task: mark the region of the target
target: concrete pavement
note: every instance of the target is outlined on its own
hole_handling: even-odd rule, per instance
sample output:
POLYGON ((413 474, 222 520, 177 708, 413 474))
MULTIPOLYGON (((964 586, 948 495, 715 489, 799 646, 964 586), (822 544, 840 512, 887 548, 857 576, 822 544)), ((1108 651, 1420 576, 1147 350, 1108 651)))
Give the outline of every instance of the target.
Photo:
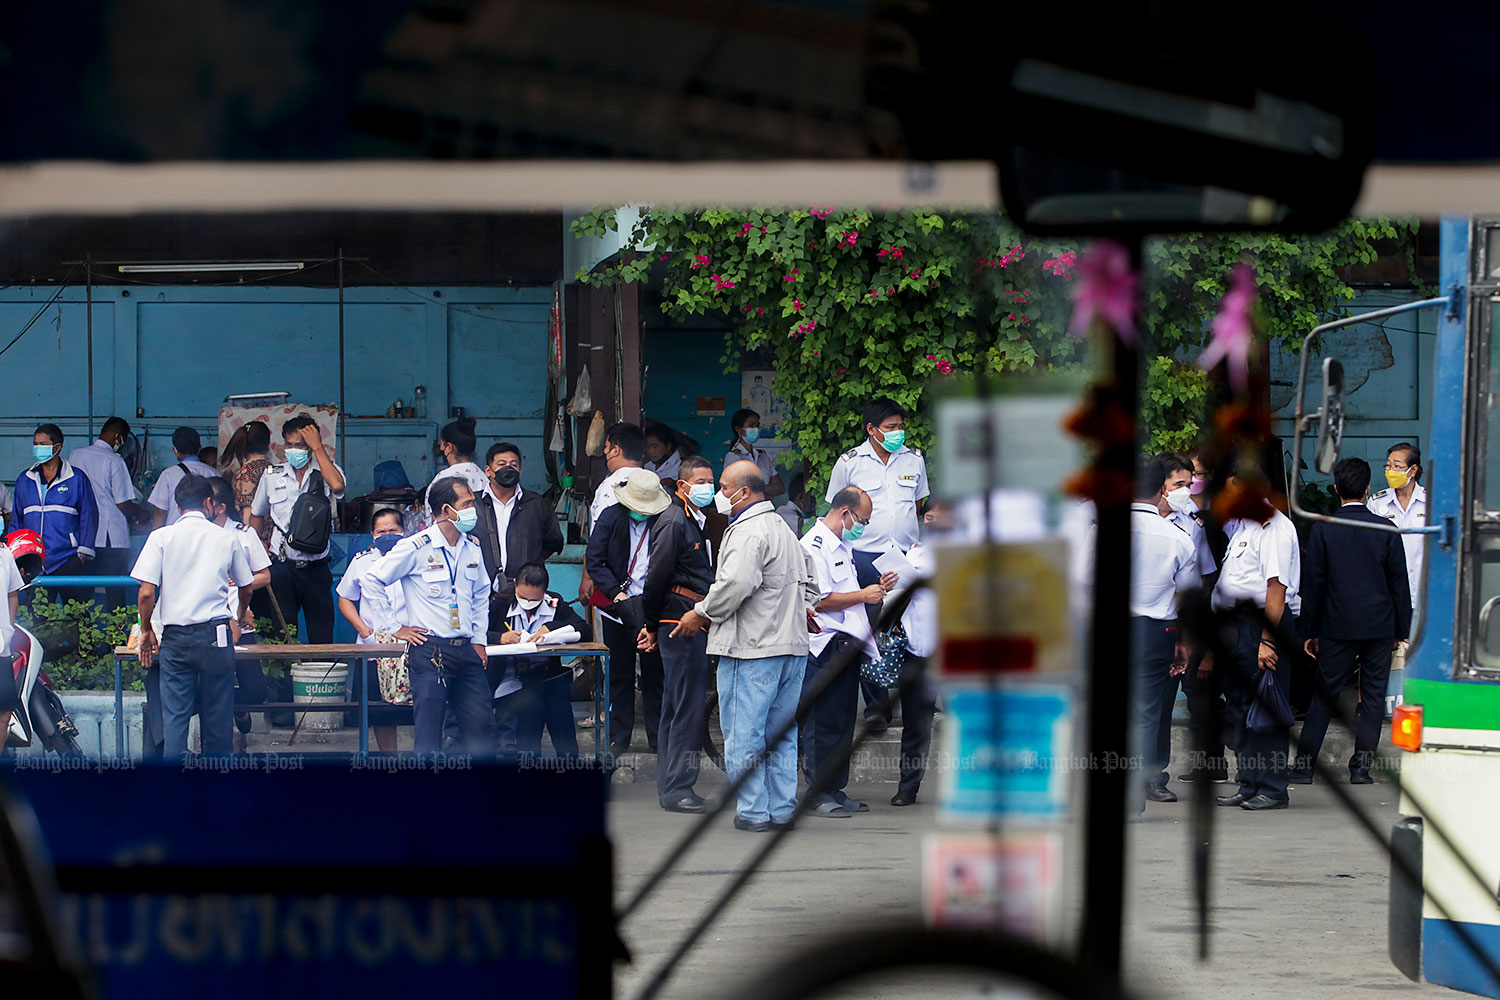
MULTIPOLYGON (((1385 941, 1388 862, 1324 786, 1293 786, 1293 808, 1268 814, 1216 807, 1216 846, 1212 866, 1213 935, 1208 962, 1198 963, 1188 846, 1187 803, 1149 805, 1146 822, 1129 825, 1130 854, 1126 951, 1129 980, 1138 996, 1296 998, 1377 995, 1454 997, 1452 990, 1410 983, 1389 964, 1385 941)), ((662 997, 698 1000, 716 997, 832 931, 846 932, 920 914, 920 837, 936 827, 930 791, 911 809, 892 808, 888 783, 859 783, 849 793, 870 802, 873 811, 844 820, 804 820, 678 970, 662 997)), ((726 815, 649 902, 621 930, 636 959, 618 970, 616 996, 632 998, 702 910, 740 867, 762 837, 733 830, 726 815)), ((615 785, 609 823, 616 847, 617 899, 624 901, 695 818, 663 812, 648 784, 615 785)), ((849 997, 976 996, 973 987, 943 989, 929 979, 914 993, 911 978, 887 976, 846 991, 849 997)), ((1382 830, 1388 830, 1395 813, 1395 786, 1387 783, 1351 789, 1382 830)), ((699 783, 702 795, 718 795, 724 781, 716 772, 699 783)))

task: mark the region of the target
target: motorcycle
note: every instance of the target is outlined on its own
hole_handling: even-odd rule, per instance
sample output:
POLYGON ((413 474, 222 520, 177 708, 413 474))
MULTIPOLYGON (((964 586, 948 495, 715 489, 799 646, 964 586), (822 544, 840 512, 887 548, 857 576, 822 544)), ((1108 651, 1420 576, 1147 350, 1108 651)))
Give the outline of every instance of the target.
MULTIPOLYGON (((82 753, 77 741, 79 731, 68 715, 43 668, 45 651, 42 643, 28 629, 15 625, 8 669, 5 656, 0 654, 0 706, 13 704, 0 744, 0 751, 14 747, 37 747, 63 754, 82 753)), ((46 554, 41 539, 34 531, 20 529, 5 537, 4 542, 26 586, 42 571, 46 554)), ((76 631, 72 636, 55 637, 55 653, 67 653, 77 645, 76 631)), ((0 711, 0 720, 7 714, 0 711)))
POLYGON ((20 708, 12 713, 4 743, 5 748, 38 746, 62 754, 82 753, 77 741, 79 731, 68 715, 43 668, 44 650, 39 640, 27 630, 17 625, 12 644, 14 682, 20 708))

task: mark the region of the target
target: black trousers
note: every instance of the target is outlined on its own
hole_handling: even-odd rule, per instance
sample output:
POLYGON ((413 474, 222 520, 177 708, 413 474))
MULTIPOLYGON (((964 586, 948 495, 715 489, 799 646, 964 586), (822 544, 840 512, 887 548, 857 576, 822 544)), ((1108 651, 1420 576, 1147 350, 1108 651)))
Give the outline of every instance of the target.
POLYGON ((708 681, 707 631, 702 629, 689 638, 671 638, 672 623, 663 623, 657 634, 660 655, 663 667, 664 687, 658 731, 658 761, 657 782, 659 803, 664 806, 671 805, 692 794, 699 772, 706 721, 706 693, 708 681))
POLYGON ((304 617, 306 628, 306 641, 311 644, 327 644, 332 642, 335 604, 332 588, 332 579, 328 558, 313 562, 298 563, 288 560, 271 562, 271 588, 288 626, 296 627, 299 613, 304 617))
POLYGON ((930 747, 935 706, 935 692, 927 676, 927 661, 925 657, 917 657, 908 652, 903 668, 901 752, 899 790, 916 795, 924 776, 930 747))
POLYGON ((540 755, 543 729, 549 734, 555 757, 575 759, 580 755, 569 692, 572 671, 559 671, 559 660, 545 659, 518 664, 521 689, 497 702, 497 727, 499 707, 503 702, 513 720, 515 750, 524 755, 540 755))
MULTIPOLYGON (((95 557, 88 565, 88 574, 104 576, 128 576, 132 567, 131 550, 127 547, 101 547, 97 548, 95 557)), ((130 588, 111 587, 104 589, 104 604, 106 609, 111 611, 135 603, 130 597, 130 588)))
POLYGON ((1135 648, 1132 669, 1131 702, 1131 755, 1141 757, 1140 766, 1132 769, 1132 794, 1138 799, 1143 799, 1147 777, 1155 774, 1162 765, 1158 760, 1159 751, 1158 738, 1163 702, 1167 699, 1169 688, 1175 691, 1175 680, 1170 677, 1170 667, 1174 658, 1179 634, 1176 623, 1135 616, 1130 619, 1135 648))
POLYGON ((1320 639, 1316 664, 1317 691, 1310 704, 1297 747, 1297 758, 1311 758, 1319 752, 1330 720, 1336 709, 1339 694, 1358 668, 1360 698, 1355 720, 1355 750, 1349 761, 1350 772, 1368 771, 1384 720, 1386 689, 1392 661, 1394 638, 1386 637, 1377 639, 1355 640, 1320 639))
MULTIPOLYGON (((1250 729, 1241 717, 1243 732, 1237 752, 1237 773, 1239 793, 1247 797, 1263 795, 1276 800, 1288 800, 1289 761, 1288 756, 1288 730, 1279 728, 1260 732, 1250 729)), ((1257 663, 1262 634, 1262 624, 1258 615, 1240 613, 1234 616, 1232 649, 1234 654, 1233 668, 1237 670, 1241 681, 1240 690, 1247 712, 1256 695, 1262 672, 1257 663)), ((1274 671, 1268 672, 1289 702, 1294 658, 1285 655, 1292 650, 1290 641, 1283 643, 1282 655, 1274 671)), ((1296 630, 1290 629, 1286 635, 1289 640, 1296 630)))
MULTIPOLYGON (((823 795, 813 802, 841 799, 849 777, 849 756, 857 714, 860 671, 856 664, 845 664, 838 678, 811 707, 805 726, 806 734, 803 738, 804 774, 810 784, 827 761, 842 757, 844 762, 834 773, 823 795)), ((822 674, 847 658, 846 648, 857 642, 846 634, 836 632, 818 656, 809 656, 803 680, 802 699, 806 699, 813 685, 822 674)))
POLYGON ((609 745, 612 751, 622 751, 630 744, 635 724, 636 659, 639 655, 641 676, 640 684, 645 716, 643 721, 649 744, 658 749, 658 729, 663 697, 663 666, 660 652, 645 652, 637 650, 638 631, 605 618, 603 622, 604 641, 610 651, 610 694, 609 745))
POLYGON ((1238 696, 1239 684, 1225 684, 1229 664, 1217 664, 1206 677, 1199 678, 1198 671, 1204 657, 1199 653, 1189 660, 1187 672, 1181 677, 1181 687, 1186 698, 1190 719, 1191 745, 1188 768, 1196 777, 1198 772, 1227 773, 1228 763, 1226 744, 1235 746, 1239 743, 1238 721, 1243 713, 1243 705, 1238 696))

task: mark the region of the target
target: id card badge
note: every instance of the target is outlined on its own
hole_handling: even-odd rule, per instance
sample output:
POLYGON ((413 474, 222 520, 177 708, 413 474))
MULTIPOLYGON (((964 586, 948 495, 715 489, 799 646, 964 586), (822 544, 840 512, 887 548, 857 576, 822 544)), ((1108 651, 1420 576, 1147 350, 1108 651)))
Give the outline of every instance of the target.
POLYGON ((450 616, 450 626, 456 628, 460 628, 460 622, 458 606, 456 602, 450 602, 449 608, 450 616))

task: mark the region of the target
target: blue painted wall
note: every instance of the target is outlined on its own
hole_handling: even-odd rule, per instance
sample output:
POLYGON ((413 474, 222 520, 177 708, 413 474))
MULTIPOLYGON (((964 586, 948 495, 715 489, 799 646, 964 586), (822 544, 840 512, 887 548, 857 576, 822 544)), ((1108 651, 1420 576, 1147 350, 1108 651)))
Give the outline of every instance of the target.
MULTIPOLYGON (((524 486, 535 489, 545 485, 541 435, 546 386, 547 327, 553 290, 546 288, 431 288, 355 287, 345 294, 345 444, 338 457, 350 480, 349 497, 369 491, 374 463, 391 458, 402 460, 415 485, 425 482, 433 471, 431 446, 452 405, 478 419, 479 453, 496 440, 513 440, 525 450, 524 486), (380 416, 397 397, 409 402, 418 383, 428 388, 427 420, 391 420, 380 416)), ((149 428, 157 469, 172 461, 169 433, 182 423, 196 427, 207 445, 216 441, 218 411, 226 394, 287 389, 296 403, 337 403, 339 395, 337 291, 323 288, 234 286, 226 287, 133 285, 94 288, 94 430, 112 413, 125 416, 139 434, 149 428)), ((85 288, 71 286, 0 359, 8 383, 0 398, 0 478, 10 484, 28 466, 32 431, 40 420, 57 422, 67 437, 65 452, 85 442, 88 411, 85 288)), ((0 347, 14 337, 58 289, 42 286, 0 289, 0 347)))
POLYGON ((696 439, 703 457, 713 463, 716 475, 720 470, 732 436, 728 418, 740 407, 741 377, 738 368, 726 375, 722 359, 725 351, 724 335, 720 330, 648 329, 644 334, 643 355, 647 369, 643 393, 643 409, 646 417, 666 424, 696 439), (701 417, 696 414, 697 397, 726 396, 726 411, 723 417, 701 417))

